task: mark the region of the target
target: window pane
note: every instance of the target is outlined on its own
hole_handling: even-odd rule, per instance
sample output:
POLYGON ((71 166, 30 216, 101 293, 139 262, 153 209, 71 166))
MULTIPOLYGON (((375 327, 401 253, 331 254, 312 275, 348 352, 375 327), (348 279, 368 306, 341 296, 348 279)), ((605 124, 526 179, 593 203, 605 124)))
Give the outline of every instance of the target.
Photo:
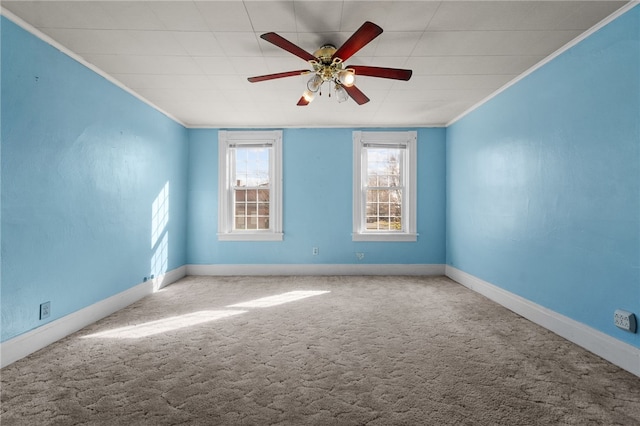
POLYGON ((254 217, 248 217, 247 220, 247 229, 253 229, 251 230, 257 229, 257 217, 253 216, 254 217))
POLYGON ((367 217, 366 220, 366 229, 369 230, 378 230, 378 218, 377 216, 375 217, 367 217))
POLYGON ((235 229, 246 229, 245 221, 245 217, 235 217, 234 226, 235 224, 235 229))
POLYGON ((389 231, 402 231, 402 189, 368 189, 366 195, 367 199, 365 207, 366 225, 366 230, 389 231))
POLYGON ((235 192, 235 198, 236 202, 243 202, 247 200, 247 192, 246 190, 236 189, 235 192))
POLYGON ((258 194, 257 199, 258 201, 263 202, 268 202, 270 198, 268 189, 259 189, 257 193, 258 194))
POLYGON ((269 228, 269 217, 259 217, 258 220, 258 229, 264 230, 268 230, 269 228))
POLYGON ((366 148, 367 168, 367 175, 372 176, 379 175, 384 181, 377 186, 389 186, 390 177, 400 177, 400 159, 403 154, 403 150, 396 148, 366 148))
POLYGON ((402 201, 402 190, 400 189, 394 189, 396 190, 392 190, 388 191, 389 198, 389 202, 396 204, 401 205, 402 201))
POLYGON ((390 229, 389 224, 389 217, 387 216, 380 216, 378 224, 379 228, 379 229, 384 230, 386 231, 390 229))
MULTIPOLYGON (((269 230, 270 202, 270 189, 265 189, 251 188, 253 189, 235 189, 234 219, 234 230, 269 230)), ((252 177, 247 173, 248 181, 242 180, 245 178, 235 173, 242 178, 238 180, 240 184, 257 182, 256 178, 257 174, 252 177)), ((243 167, 249 163, 246 162, 239 162, 243 167)), ((245 152, 241 154, 246 156, 249 154, 245 152)), ((260 178, 262 182, 265 179, 260 178)), ((243 188, 247 186, 241 186, 243 188)))
POLYGON ((259 203, 258 206, 258 215, 263 216, 269 216, 269 203, 259 203))
POLYGON ((252 203, 250 202, 246 204, 246 215, 249 216, 257 216, 257 203, 252 203))
POLYGON ((235 182, 236 186, 241 187, 247 186, 252 187, 269 186, 269 160, 271 148, 265 147, 239 147, 234 148, 236 162, 235 165, 235 182))

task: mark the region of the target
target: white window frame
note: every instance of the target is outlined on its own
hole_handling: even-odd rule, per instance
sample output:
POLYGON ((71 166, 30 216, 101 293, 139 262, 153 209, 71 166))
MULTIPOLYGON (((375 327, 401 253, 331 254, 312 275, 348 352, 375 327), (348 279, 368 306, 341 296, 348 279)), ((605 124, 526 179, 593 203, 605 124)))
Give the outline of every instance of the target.
POLYGON ((353 226, 352 241, 361 241, 416 242, 418 237, 417 230, 417 131, 390 132, 378 131, 371 132, 359 131, 353 131, 353 226), (403 175, 404 191, 402 205, 402 230, 396 231, 375 231, 366 229, 366 185, 368 181, 367 172, 365 165, 366 159, 365 154, 367 145, 373 145, 379 147, 404 147, 403 163, 401 167, 403 175))
POLYGON ((230 131, 220 130, 218 134, 219 168, 218 217, 218 241, 283 241, 282 218, 282 130, 262 131, 230 131), (234 168, 231 162, 231 148, 239 145, 262 145, 271 146, 272 151, 270 157, 270 195, 269 222, 270 230, 234 230, 233 223, 234 194, 232 173, 234 168))

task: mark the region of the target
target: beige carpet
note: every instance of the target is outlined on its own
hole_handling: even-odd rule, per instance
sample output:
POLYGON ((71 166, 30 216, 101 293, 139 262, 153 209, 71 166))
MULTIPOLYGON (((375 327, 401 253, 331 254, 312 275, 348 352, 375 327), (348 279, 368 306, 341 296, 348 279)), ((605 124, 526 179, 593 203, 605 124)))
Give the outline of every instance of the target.
POLYGON ((1 370, 1 425, 12 425, 384 425, 640 425, 640 379, 443 277, 188 277, 114 315, 1 370), (250 305, 232 306, 254 300, 250 305))

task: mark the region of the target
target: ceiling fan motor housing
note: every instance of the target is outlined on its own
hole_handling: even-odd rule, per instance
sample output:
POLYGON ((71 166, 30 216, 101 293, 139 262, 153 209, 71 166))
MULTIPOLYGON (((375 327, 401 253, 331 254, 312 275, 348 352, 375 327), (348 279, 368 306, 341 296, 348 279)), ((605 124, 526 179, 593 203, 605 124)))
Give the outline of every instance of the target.
POLYGON ((329 44, 325 44, 315 51, 314 56, 319 60, 315 61, 309 61, 317 75, 321 77, 323 81, 329 81, 336 80, 336 76, 338 72, 344 69, 344 65, 341 58, 332 58, 337 49, 334 45, 329 44))
POLYGON ((320 60, 322 64, 326 65, 330 65, 332 62, 332 57, 334 53, 335 53, 337 49, 334 45, 330 44, 326 44, 322 46, 316 51, 315 51, 313 55, 320 60))

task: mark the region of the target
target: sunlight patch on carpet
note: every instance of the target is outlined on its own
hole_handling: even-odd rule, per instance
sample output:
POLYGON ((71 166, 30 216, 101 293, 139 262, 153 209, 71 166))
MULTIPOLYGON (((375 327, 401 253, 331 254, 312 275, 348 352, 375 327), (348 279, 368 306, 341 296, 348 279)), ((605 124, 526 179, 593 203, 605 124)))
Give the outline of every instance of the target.
POLYGON ((180 329, 244 313, 247 312, 242 310, 217 310, 213 311, 201 311, 154 321, 115 329, 84 336, 84 338, 107 338, 130 339, 146 337, 166 332, 180 329))
POLYGON ((327 293, 331 291, 292 291, 281 294, 257 299, 227 306, 229 308, 261 308, 274 306, 302 299, 327 293))

